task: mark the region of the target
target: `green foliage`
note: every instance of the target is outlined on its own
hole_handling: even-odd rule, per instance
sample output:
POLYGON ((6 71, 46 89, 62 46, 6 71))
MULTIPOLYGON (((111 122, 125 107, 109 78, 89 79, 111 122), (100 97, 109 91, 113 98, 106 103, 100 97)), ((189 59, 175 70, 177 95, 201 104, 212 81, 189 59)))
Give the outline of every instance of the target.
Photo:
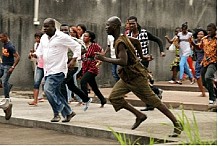
POLYGON ((188 145, 186 144, 193 145, 210 145, 214 144, 214 141, 206 141, 202 140, 201 136, 200 135, 199 129, 196 118, 194 114, 194 112, 192 112, 192 116, 193 120, 189 119, 188 118, 185 113, 183 109, 182 110, 182 115, 178 115, 178 118, 182 125, 184 129, 184 132, 186 137, 186 141, 183 141, 182 144, 188 145))
MULTIPOLYGON (((216 141, 212 141, 208 140, 208 141, 202 139, 200 135, 199 128, 197 122, 197 120, 194 114, 194 112, 192 112, 192 120, 188 118, 184 111, 184 109, 182 109, 182 113, 180 116, 178 113, 178 119, 181 123, 184 129, 184 131, 183 131, 186 138, 186 141, 184 141, 180 142, 184 145, 213 145, 217 143, 216 141)), ((115 137, 121 145, 140 145, 139 141, 140 139, 141 138, 136 139, 133 143, 129 138, 127 139, 125 134, 123 134, 116 132, 111 128, 109 126, 109 128, 112 132, 115 137)), ((149 145, 153 145, 156 143, 157 143, 153 137, 150 137, 149 145)))
POLYGON ((109 130, 113 131, 112 132, 112 133, 120 144, 121 145, 140 145, 139 142, 140 138, 138 138, 134 141, 132 142, 129 138, 127 139, 125 134, 123 134, 116 132, 111 128, 109 126, 109 130))

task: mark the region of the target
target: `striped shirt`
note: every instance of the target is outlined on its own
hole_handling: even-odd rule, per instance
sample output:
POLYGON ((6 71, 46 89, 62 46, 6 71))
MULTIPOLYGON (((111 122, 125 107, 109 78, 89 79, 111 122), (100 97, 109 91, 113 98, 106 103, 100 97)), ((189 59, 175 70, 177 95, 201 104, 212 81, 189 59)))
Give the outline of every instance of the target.
MULTIPOLYGON (((138 35, 137 38, 140 42, 142 50, 142 54, 145 55, 149 54, 148 46, 149 44, 149 40, 147 31, 145 29, 141 29, 141 30, 138 35)), ((128 35, 128 36, 133 37, 133 35, 131 31, 128 35)), ((136 51, 138 58, 139 56, 138 52, 137 54, 137 49, 136 51)))

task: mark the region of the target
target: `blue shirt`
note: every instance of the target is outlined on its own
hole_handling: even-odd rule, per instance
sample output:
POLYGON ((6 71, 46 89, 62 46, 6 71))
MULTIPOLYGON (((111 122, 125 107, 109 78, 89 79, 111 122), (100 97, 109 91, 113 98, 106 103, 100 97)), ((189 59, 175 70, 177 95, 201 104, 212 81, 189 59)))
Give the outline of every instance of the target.
POLYGON ((14 63, 14 58, 13 54, 17 52, 16 51, 14 46, 10 41, 6 43, 5 43, 2 49, 2 64, 4 65, 8 65, 12 66, 14 63))

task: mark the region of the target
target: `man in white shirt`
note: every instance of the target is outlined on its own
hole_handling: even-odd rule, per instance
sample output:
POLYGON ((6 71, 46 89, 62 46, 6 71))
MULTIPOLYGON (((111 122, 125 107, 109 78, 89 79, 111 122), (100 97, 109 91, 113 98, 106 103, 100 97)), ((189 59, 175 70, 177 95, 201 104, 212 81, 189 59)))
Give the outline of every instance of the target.
POLYGON ((67 56, 68 48, 70 48, 73 52, 73 58, 82 59, 81 58, 81 53, 79 53, 81 48, 81 46, 68 35, 58 30, 56 30, 55 25, 55 20, 51 18, 48 18, 44 20, 44 30, 45 34, 41 37, 41 40, 37 50, 32 56, 37 57, 42 56, 44 61, 44 68, 45 80, 44 91, 52 108, 54 114, 54 118, 50 121, 53 122, 59 122, 61 118, 59 115, 60 112, 65 119, 61 121, 64 122, 68 122, 70 121, 72 117, 76 115, 76 113, 72 111, 70 107, 60 91, 60 87, 63 81, 67 74, 68 68, 70 69, 74 67, 75 61, 74 59, 68 64, 67 63, 68 58, 67 56))
MULTIPOLYGON (((116 58, 114 44, 114 37, 112 35, 108 35, 107 40, 107 47, 105 51, 105 54, 110 51, 110 57, 112 58, 116 58)), ((117 69, 118 65, 116 64, 112 64, 112 69, 111 67, 112 71, 111 69, 112 73, 112 75, 114 78, 116 82, 120 79, 118 73, 117 74, 117 69)))

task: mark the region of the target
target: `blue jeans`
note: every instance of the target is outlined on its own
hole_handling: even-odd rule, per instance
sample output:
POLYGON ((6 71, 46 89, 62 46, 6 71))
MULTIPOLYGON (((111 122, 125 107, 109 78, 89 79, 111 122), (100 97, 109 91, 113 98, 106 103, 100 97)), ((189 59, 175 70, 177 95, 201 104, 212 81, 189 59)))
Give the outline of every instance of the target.
POLYGON ((112 69, 111 67, 112 71, 112 75, 114 78, 116 82, 120 79, 117 72, 117 66, 119 65, 115 64, 112 64, 112 69))
POLYGON ((0 77, 2 81, 2 84, 5 98, 10 98, 9 95, 10 89, 9 84, 10 86, 9 82, 8 82, 11 75, 12 74, 8 74, 8 70, 12 67, 9 65, 4 65, 0 64, 0 77))
POLYGON ((34 81, 34 89, 39 89, 41 82, 44 76, 44 72, 43 68, 41 68, 37 67, 35 72, 34 81))
POLYGON ((72 112, 71 108, 70 107, 62 94, 61 95, 60 89, 61 85, 64 80, 65 76, 64 73, 60 72, 62 73, 53 74, 45 77, 45 80, 44 91, 52 108, 54 115, 59 115, 57 114, 61 113, 63 117, 67 117, 66 116, 71 114, 72 112))
POLYGON ((189 77, 191 80, 193 77, 193 76, 189 69, 190 69, 187 62, 187 57, 185 56, 181 56, 179 66, 180 67, 179 78, 181 81, 183 78, 183 74, 186 73, 189 77))

